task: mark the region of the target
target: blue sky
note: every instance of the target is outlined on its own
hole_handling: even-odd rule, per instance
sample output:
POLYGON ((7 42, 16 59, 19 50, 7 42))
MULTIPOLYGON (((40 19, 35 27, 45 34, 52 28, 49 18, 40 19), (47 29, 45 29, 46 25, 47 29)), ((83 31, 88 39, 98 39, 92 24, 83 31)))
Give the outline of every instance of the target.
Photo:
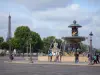
MULTIPOLYGON (((77 24, 78 23, 83 26, 81 29, 79 29, 80 36, 84 36, 88 37, 88 34, 92 31, 94 35, 93 38, 93 46, 97 48, 100 48, 99 44, 100 36, 100 20, 99 22, 100 16, 100 6, 99 8, 100 1, 98 0, 0 0, 0 36, 3 36, 5 39, 7 36, 7 31, 8 19, 9 11, 12 18, 12 37, 14 32, 16 28, 17 27, 23 25, 29 26, 31 30, 38 32, 42 38, 45 37, 53 35, 57 37, 58 38, 60 38, 64 36, 70 36, 71 34, 71 29, 68 28, 68 25, 72 24, 73 20, 77 20, 77 24)), ((89 39, 84 42, 87 44, 89 44, 89 39)))

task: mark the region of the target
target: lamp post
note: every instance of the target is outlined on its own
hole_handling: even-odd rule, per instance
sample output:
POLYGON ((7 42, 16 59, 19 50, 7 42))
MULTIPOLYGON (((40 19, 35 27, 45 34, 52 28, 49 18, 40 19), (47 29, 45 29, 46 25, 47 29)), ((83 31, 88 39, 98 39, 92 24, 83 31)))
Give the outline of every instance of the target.
POLYGON ((8 40, 9 44, 9 58, 12 62, 11 55, 12 55, 11 48, 11 39, 8 40))
POLYGON ((62 56, 64 55, 65 45, 65 41, 62 39, 61 38, 62 41, 60 45, 60 63, 62 60, 62 56))
POLYGON ((9 38, 9 52, 11 56, 11 40, 9 38))
POLYGON ((30 62, 33 63, 32 58, 31 46, 31 44, 32 38, 30 36, 30 62))
POLYGON ((27 58, 29 54, 28 53, 28 40, 27 43, 27 48, 26 46, 27 52, 27 58))
POLYGON ((91 31, 89 35, 90 35, 90 51, 89 49, 90 55, 90 66, 92 63, 92 39, 93 33, 91 31))

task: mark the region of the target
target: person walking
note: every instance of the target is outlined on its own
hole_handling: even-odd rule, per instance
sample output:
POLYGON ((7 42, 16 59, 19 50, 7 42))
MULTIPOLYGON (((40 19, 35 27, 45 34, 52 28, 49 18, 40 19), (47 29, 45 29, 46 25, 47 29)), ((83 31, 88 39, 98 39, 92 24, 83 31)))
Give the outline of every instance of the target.
POLYGON ((12 53, 9 57, 12 62, 14 59, 14 58, 12 53))
POLYGON ((97 60, 96 53, 93 57, 94 64, 97 64, 97 60))
POLYGON ((52 59, 52 51, 53 50, 49 49, 48 54, 48 61, 50 61, 51 63, 52 59))
POLYGON ((63 51, 62 49, 60 52, 60 63, 62 61, 63 51))
POLYGON ((91 60, 90 54, 89 52, 88 55, 88 57, 89 65, 91 60))
POLYGON ((99 54, 96 54, 96 62, 99 63, 99 54))
POLYGON ((75 63, 78 63, 79 61, 79 53, 77 51, 75 54, 75 63))

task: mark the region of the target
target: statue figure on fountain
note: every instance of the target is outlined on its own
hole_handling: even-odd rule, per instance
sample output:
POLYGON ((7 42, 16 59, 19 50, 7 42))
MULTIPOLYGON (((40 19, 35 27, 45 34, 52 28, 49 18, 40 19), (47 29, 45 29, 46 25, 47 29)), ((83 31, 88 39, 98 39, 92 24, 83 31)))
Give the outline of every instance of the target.
POLYGON ((58 42, 57 44, 55 40, 53 50, 53 55, 56 56, 54 55, 59 55, 60 49, 58 49, 58 42))

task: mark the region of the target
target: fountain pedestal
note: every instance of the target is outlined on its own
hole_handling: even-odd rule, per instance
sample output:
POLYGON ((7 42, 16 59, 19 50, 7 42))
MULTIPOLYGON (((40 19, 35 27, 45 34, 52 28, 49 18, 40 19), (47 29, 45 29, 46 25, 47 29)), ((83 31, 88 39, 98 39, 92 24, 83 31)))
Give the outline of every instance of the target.
POLYGON ((75 47, 79 45, 80 45, 81 41, 85 41, 85 37, 81 36, 78 35, 79 31, 78 33, 78 28, 81 28, 82 26, 76 23, 75 19, 73 22, 74 23, 68 26, 68 27, 72 29, 71 32, 72 32, 72 36, 64 37, 61 38, 63 39, 69 43, 71 45, 72 45, 73 48, 76 49, 76 52, 79 47, 75 47))

